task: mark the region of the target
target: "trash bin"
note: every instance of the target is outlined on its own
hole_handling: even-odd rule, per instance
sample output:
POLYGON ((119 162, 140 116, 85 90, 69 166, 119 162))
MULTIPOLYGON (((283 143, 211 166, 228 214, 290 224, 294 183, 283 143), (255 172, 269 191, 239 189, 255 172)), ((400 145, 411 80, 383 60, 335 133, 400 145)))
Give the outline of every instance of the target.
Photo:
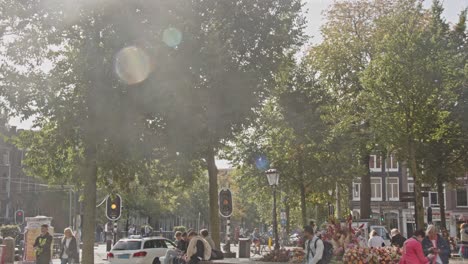
POLYGON ((239 258, 250 258, 250 250, 251 242, 249 238, 239 238, 239 250, 238 254, 239 258))

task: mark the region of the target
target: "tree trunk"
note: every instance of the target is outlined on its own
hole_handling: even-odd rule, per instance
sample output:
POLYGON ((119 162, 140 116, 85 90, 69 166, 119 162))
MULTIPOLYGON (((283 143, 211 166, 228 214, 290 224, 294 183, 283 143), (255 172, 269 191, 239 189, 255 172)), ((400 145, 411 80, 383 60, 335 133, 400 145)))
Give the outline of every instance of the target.
POLYGON ((209 179, 209 193, 210 215, 210 232, 213 239, 215 243, 215 245, 219 250, 220 246, 220 221, 219 216, 218 193, 218 170, 215 163, 215 153, 212 147, 209 147, 206 158, 206 163, 208 171, 209 179))
POLYGON ((438 195, 440 210, 441 227, 442 229, 446 229, 446 227, 445 205, 444 189, 443 182, 443 176, 440 172, 437 176, 437 187, 438 195))
POLYGON ((360 215, 361 219, 370 219, 371 215, 371 186, 370 171, 369 164, 370 154, 366 151, 368 153, 363 153, 362 157, 361 162, 364 166, 366 171, 365 173, 361 175, 361 182, 360 203, 360 215))
POLYGON ((290 201, 286 202, 285 206, 286 222, 286 234, 290 234, 290 228, 291 230, 290 221, 290 209, 289 202, 290 201))
POLYGON ((424 227, 424 210, 423 205, 422 188, 422 180, 417 167, 418 167, 417 163, 416 154, 414 143, 411 139, 408 144, 409 146, 409 160, 411 175, 413 176, 414 180, 415 203, 415 212, 416 216, 415 221, 416 225, 416 229, 420 229, 424 227))
POLYGON ((341 203, 341 198, 340 187, 338 183, 336 185, 336 193, 335 191, 336 199, 336 207, 335 214, 337 219, 341 219, 339 218, 343 216, 343 215, 341 203))
POLYGON ((300 186, 301 204, 300 203, 301 209, 302 222, 303 226, 304 226, 308 225, 307 220, 307 214, 306 209, 307 211, 306 204, 306 194, 305 185, 302 183, 300 186))
POLYGON ((85 162, 84 166, 85 176, 84 188, 83 195, 84 193, 83 233, 83 242, 82 263, 93 264, 94 262, 94 242, 95 238, 94 234, 95 230, 96 208, 96 193, 97 189, 96 185, 97 179, 96 147, 97 146, 89 145, 85 151, 85 162))

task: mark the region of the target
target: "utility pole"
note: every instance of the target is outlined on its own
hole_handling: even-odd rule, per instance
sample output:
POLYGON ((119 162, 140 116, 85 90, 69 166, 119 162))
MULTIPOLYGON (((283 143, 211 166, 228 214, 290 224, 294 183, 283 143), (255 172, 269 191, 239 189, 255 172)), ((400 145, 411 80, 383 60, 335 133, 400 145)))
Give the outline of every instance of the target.
POLYGON ((6 152, 7 157, 5 159, 5 155, 3 158, 4 159, 3 161, 8 167, 8 171, 7 188, 7 195, 6 214, 6 219, 9 219, 9 215, 11 200, 11 168, 10 155, 10 151, 8 148, 6 152))

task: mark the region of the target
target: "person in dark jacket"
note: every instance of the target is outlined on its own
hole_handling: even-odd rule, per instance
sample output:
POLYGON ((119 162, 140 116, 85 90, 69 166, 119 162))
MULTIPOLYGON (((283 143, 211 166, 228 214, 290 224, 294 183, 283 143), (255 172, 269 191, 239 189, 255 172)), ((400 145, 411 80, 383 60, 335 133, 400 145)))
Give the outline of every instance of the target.
POLYGON ((41 226, 41 234, 36 239, 34 245, 33 245, 36 256, 36 264, 49 264, 51 260, 51 246, 53 239, 51 235, 49 234, 48 230, 48 226, 49 225, 45 224, 41 226))
POLYGON ((406 240, 406 238, 401 235, 398 229, 397 230, 396 228, 391 230, 391 245, 394 246, 401 248, 402 248, 404 243, 406 240))
POLYGON ((61 247, 60 254, 61 264, 71 264, 78 263, 79 256, 77 243, 76 239, 73 235, 72 231, 69 227, 64 230, 64 236, 61 242, 61 247))
POLYGON ((438 234, 435 225, 428 225, 426 232, 426 236, 422 242, 424 254, 433 261, 430 263, 440 263, 447 264, 449 263, 450 247, 448 243, 442 236, 438 234))

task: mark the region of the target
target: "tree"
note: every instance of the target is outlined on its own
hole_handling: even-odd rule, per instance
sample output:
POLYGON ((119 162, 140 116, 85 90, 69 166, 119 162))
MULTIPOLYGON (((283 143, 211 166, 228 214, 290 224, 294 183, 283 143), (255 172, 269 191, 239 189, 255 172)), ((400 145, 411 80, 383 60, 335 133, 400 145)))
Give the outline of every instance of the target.
POLYGON ((439 50, 438 41, 433 41, 433 37, 438 38, 428 27, 431 23, 420 3, 416 1, 400 1, 394 12, 380 18, 376 25, 375 40, 375 55, 368 68, 362 73, 361 78, 365 88, 365 98, 368 103, 368 114, 374 121, 372 125, 375 131, 390 149, 394 149, 408 163, 411 174, 415 180, 416 208, 416 224, 419 229, 424 225, 421 186, 424 180, 422 175, 423 145, 429 142, 436 141, 449 130, 448 123, 449 110, 442 106, 453 105, 456 100, 455 83, 451 78, 450 72, 454 71, 454 65, 450 63, 451 55, 444 49, 439 50))
MULTIPOLYGON (((135 73, 135 63, 130 70, 127 65, 129 58, 137 56, 145 63, 137 69, 147 73, 150 66, 141 48, 132 47, 118 51, 130 44, 137 43, 146 48, 151 48, 150 43, 156 43, 162 32, 157 25, 168 18, 166 4, 143 1, 133 2, 114 2, 112 6, 105 3, 58 1, 41 2, 35 1, 3 1, 1 7, 4 47, 2 51, 1 94, 12 115, 18 115, 24 118, 33 118, 38 132, 25 134, 23 140, 29 150, 27 154, 29 169, 36 175, 62 182, 70 181, 84 185, 84 234, 93 234, 95 225, 96 188, 98 184, 126 187, 128 182, 134 180, 137 172, 142 176, 146 175, 145 161, 163 157, 165 151, 161 146, 161 137, 157 137, 156 122, 149 122, 138 108, 139 102, 134 102, 132 92, 127 85, 144 81, 139 72, 135 73)), ((92 264, 94 260, 93 248, 94 238, 88 235, 84 237, 83 262, 92 264)))
POLYGON ((369 65, 374 58, 375 48, 372 41, 375 28, 375 21, 381 17, 393 11, 394 7, 398 1, 383 0, 375 1, 361 0, 357 1, 336 1, 325 13, 326 22, 321 28, 324 41, 311 48, 309 54, 310 62, 316 70, 320 83, 330 91, 332 99, 337 103, 331 106, 327 119, 335 124, 333 131, 337 134, 346 135, 353 150, 354 164, 361 164, 362 168, 360 180, 361 184, 360 211, 361 217, 365 219, 371 218, 371 191, 369 161, 371 152, 380 150, 375 147, 379 141, 372 129, 372 120, 367 114, 367 104, 364 98, 366 93, 361 80, 359 76, 369 65))
POLYGON ((193 23, 183 25, 187 33, 181 43, 164 59, 165 71, 161 71, 161 76, 177 73, 176 80, 169 82, 158 82, 159 90, 151 99, 145 94, 146 100, 152 100, 151 111, 161 113, 165 124, 164 131, 169 137, 171 151, 183 153, 204 160, 209 176, 210 218, 211 233, 215 242, 219 245, 219 223, 217 173, 215 158, 219 149, 232 138, 235 133, 245 128, 253 119, 254 109, 260 106, 267 90, 274 85, 274 76, 288 53, 297 48, 303 41, 302 33, 304 22, 301 16, 301 2, 297 0, 286 2, 278 0, 255 0, 219 1, 212 0, 191 3, 194 18, 193 23))
MULTIPOLYGON (((286 2, 276 0, 263 1, 225 1, 189 2, 160 1, 156 2, 141 1, 104 3, 53 1, 45 3, 33 1, 6 1, 1 10, 5 32, 12 37, 6 43, 2 76, 1 93, 12 112, 25 118, 36 117, 36 126, 46 130, 37 134, 36 142, 46 147, 41 137, 48 138, 55 148, 38 149, 37 153, 48 154, 51 169, 58 156, 54 152, 79 158, 80 166, 74 166, 74 175, 83 175, 85 209, 84 232, 90 234, 94 231, 96 183, 106 183, 111 175, 114 184, 128 182, 138 175, 143 178, 148 175, 147 164, 179 153, 188 160, 204 158, 210 177, 210 207, 212 236, 219 244, 219 225, 215 157, 218 147, 248 121, 253 109, 257 106, 286 52, 301 44, 304 21, 300 15, 301 1, 286 2)), ((85 239, 83 262, 93 263, 92 236, 85 239)))

